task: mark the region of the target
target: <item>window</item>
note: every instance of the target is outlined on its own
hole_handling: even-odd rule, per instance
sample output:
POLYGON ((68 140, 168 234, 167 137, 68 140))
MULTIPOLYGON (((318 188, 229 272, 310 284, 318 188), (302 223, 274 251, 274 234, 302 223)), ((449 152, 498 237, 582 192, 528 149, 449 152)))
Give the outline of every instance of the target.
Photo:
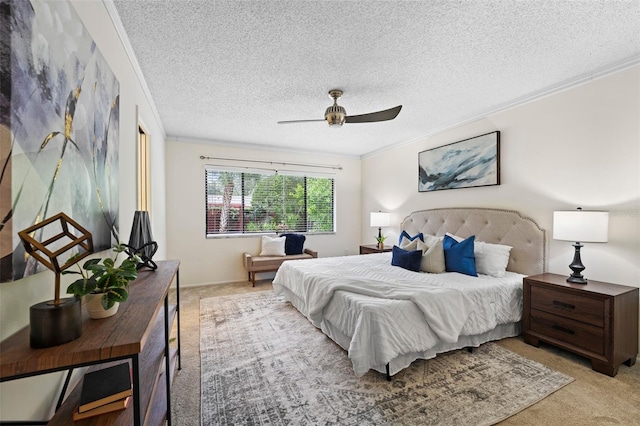
POLYGON ((227 234, 244 234, 281 231, 315 233, 334 232, 334 182, 332 178, 289 175, 280 173, 272 174, 239 172, 212 168, 205 170, 206 235, 227 234))

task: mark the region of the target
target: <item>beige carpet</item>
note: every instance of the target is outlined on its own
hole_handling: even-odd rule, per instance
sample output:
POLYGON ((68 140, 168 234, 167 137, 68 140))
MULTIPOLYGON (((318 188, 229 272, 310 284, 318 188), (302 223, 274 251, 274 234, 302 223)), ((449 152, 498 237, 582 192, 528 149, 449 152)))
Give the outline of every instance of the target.
POLYGON ((202 424, 211 425, 426 425, 456 426, 461 425, 491 425, 520 411, 570 383, 573 379, 492 343, 485 344, 471 352, 464 350, 453 351, 429 360, 419 360, 387 381, 383 374, 371 371, 361 377, 356 377, 346 353, 281 297, 270 291, 257 294, 208 298, 201 301, 201 398, 202 424))
MULTIPOLYGON (((574 382, 539 402, 498 424, 502 425, 582 425, 587 426, 610 425, 640 425, 640 362, 633 367, 621 366, 618 375, 613 378, 592 371, 588 360, 545 344, 538 348, 525 344, 520 337, 499 341, 499 345, 575 378, 574 382)), ((248 293, 272 289, 269 281, 260 281, 254 289, 249 282, 186 288, 181 289, 182 363, 183 369, 177 374, 173 384, 172 397, 173 425, 195 426, 200 423, 200 389, 199 316, 200 299, 209 297, 243 293, 248 293)))

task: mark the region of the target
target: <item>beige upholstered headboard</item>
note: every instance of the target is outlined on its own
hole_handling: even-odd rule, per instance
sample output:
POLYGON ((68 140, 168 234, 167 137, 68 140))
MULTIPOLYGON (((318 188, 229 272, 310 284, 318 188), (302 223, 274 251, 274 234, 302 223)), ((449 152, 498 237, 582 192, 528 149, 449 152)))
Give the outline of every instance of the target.
POLYGON ((546 268, 546 232, 532 219, 523 215, 516 211, 508 210, 481 208, 441 208, 413 212, 402 221, 401 228, 411 235, 422 233, 441 236, 448 232, 461 237, 476 236, 476 240, 490 243, 507 245, 512 247, 507 270, 527 275, 543 273, 546 268))

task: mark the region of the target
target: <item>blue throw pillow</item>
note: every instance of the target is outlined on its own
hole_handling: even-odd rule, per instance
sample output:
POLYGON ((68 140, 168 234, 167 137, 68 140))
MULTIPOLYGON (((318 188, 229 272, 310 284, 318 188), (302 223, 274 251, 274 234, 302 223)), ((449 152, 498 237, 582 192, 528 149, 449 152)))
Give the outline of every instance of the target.
POLYGON ((303 254, 303 250, 304 244, 306 237, 301 234, 287 233, 280 235, 285 237, 285 247, 284 247, 286 255, 290 255, 303 254))
POLYGON ((474 248, 475 236, 471 236, 464 240, 459 242, 447 235, 444 235, 443 244, 446 272, 457 272, 468 275, 477 277, 474 252, 474 248))
POLYGON ((400 246, 402 246, 403 240, 402 242, 403 238, 409 239, 409 243, 417 238, 424 242, 424 238, 423 233, 418 233, 418 234, 414 236, 410 236, 407 232, 403 230, 399 237, 398 244, 400 246))
POLYGON ((394 266, 398 266, 411 271, 418 272, 420 271, 420 267, 422 256, 422 250, 416 250, 410 251, 404 250, 396 246, 394 246, 392 250, 392 259, 391 264, 394 266))

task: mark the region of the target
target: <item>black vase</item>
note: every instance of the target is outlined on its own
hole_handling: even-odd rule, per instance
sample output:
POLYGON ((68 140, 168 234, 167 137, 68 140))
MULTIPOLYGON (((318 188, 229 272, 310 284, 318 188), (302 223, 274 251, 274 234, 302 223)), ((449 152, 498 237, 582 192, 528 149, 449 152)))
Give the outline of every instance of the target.
POLYGON ((158 247, 156 242, 153 240, 148 212, 146 211, 135 211, 133 222, 128 245, 130 251, 129 254, 136 254, 140 257, 142 261, 138 266, 138 268, 145 266, 154 270, 158 267, 152 260, 153 255, 156 253, 158 247))

